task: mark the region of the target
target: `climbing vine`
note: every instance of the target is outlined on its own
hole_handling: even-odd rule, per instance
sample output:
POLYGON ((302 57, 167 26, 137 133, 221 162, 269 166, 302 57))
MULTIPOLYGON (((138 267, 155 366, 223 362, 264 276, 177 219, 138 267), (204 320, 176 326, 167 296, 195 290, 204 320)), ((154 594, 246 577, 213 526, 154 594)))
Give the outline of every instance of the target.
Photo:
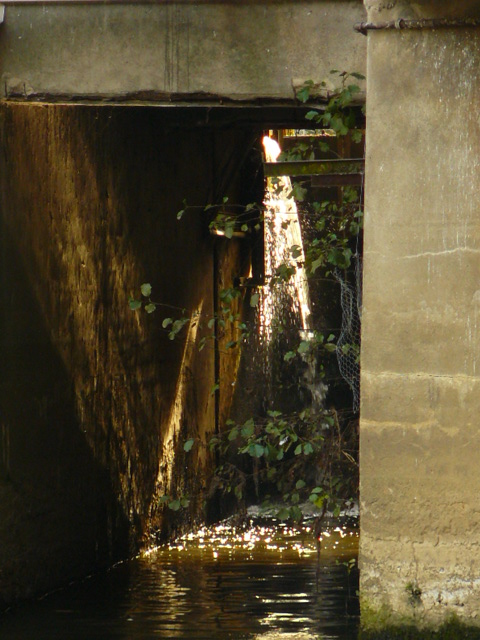
MULTIPOLYGON (((275 512, 279 518, 302 519, 302 503, 309 503, 322 517, 327 509, 337 516, 345 503, 356 498, 356 433, 351 421, 343 421, 335 408, 307 408, 292 414, 270 409, 264 416, 252 416, 240 424, 228 419, 223 429, 204 443, 192 438, 185 441, 184 450, 186 455, 196 447, 208 447, 218 461, 209 495, 233 496, 241 509, 254 497, 266 507, 281 503, 275 512)), ((347 279, 362 230, 363 212, 360 190, 352 186, 343 186, 335 200, 311 201, 305 181, 300 178, 293 181, 288 195, 300 203, 309 222, 309 239, 304 253, 299 245, 290 245, 287 259, 268 275, 264 286, 273 288, 289 282, 299 268, 303 268, 309 279, 319 277, 332 279, 335 271, 341 270, 347 279)), ((279 159, 299 161, 316 159, 316 152, 335 153, 328 141, 348 137, 354 143, 361 142, 363 133, 357 125, 358 110, 352 105, 361 88, 352 81, 364 79, 360 74, 335 71, 331 74, 340 80, 340 87, 329 98, 324 107, 307 111, 306 118, 311 127, 300 143, 283 152, 279 159)), ((225 350, 235 349, 246 342, 255 327, 245 320, 235 304, 245 293, 233 284, 219 292, 218 312, 209 317, 189 314, 185 309, 169 308, 160 325, 173 341, 193 319, 209 328, 210 334, 200 340, 199 349, 203 349, 209 340, 217 341, 217 329, 234 325, 236 338, 223 345, 225 350)), ((225 196, 221 203, 194 207, 185 201, 176 218, 180 221, 188 210, 198 209, 210 215, 210 231, 229 239, 238 234, 252 234, 259 231, 267 221, 264 204, 232 205, 225 196)), ((314 353, 319 363, 319 375, 326 376, 324 362, 340 349, 359 358, 359 344, 338 344, 338 332, 313 331, 311 335, 283 354, 284 362, 289 363, 314 353)), ((151 284, 145 283, 140 286, 140 297, 130 297, 129 304, 133 312, 142 309, 148 314, 167 307, 154 299, 151 284)), ((164 495, 159 501, 175 511, 189 506, 189 497, 164 495)), ((313 81, 308 81, 296 93, 296 99, 307 104, 317 88, 313 81)), ((259 304, 259 293, 254 289, 250 296, 250 306, 254 308, 259 304)), ((273 188, 280 191, 286 187, 277 179, 272 179, 273 188)), ((211 392, 218 390, 218 380, 211 392)))

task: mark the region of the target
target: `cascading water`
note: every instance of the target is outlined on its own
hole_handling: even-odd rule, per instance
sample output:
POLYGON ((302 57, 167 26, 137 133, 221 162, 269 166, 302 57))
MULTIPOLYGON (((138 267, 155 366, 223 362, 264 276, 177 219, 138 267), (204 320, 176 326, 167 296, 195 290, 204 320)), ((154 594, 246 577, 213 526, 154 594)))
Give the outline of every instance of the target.
MULTIPOLYGON (((314 334, 311 318, 311 304, 308 283, 304 267, 305 259, 300 222, 296 202, 292 195, 292 184, 288 175, 274 179, 268 177, 264 202, 265 206, 265 272, 270 279, 270 283, 262 289, 259 302, 261 341, 268 356, 264 364, 264 372, 270 386, 270 401, 275 400, 276 392, 273 371, 275 361, 281 367, 278 357, 284 354, 273 353, 277 350, 280 335, 296 328, 296 341, 311 342, 314 334), (280 277, 285 271, 285 265, 292 265, 294 270, 287 282, 280 277)), ((316 359, 312 348, 301 351, 302 360, 306 366, 300 381, 301 385, 309 391, 312 412, 323 407, 327 388, 319 378, 316 371, 316 359)), ((263 139, 266 161, 276 162, 281 150, 277 142, 267 136, 263 139)))

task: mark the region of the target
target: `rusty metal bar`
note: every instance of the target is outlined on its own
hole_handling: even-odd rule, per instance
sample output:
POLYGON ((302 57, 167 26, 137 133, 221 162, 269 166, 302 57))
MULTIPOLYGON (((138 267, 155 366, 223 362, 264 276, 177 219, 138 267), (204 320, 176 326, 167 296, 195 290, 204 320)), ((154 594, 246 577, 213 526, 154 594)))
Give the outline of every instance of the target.
POLYGON ((368 31, 373 30, 411 30, 434 29, 457 28, 474 28, 480 26, 480 18, 448 19, 450 18, 418 19, 406 19, 400 18, 396 20, 381 22, 363 22, 354 24, 354 29, 363 35, 367 35, 368 31))
POLYGON ((264 163, 264 175, 268 177, 295 176, 333 175, 362 174, 364 170, 364 159, 336 159, 334 160, 287 161, 283 162, 268 162, 264 163))

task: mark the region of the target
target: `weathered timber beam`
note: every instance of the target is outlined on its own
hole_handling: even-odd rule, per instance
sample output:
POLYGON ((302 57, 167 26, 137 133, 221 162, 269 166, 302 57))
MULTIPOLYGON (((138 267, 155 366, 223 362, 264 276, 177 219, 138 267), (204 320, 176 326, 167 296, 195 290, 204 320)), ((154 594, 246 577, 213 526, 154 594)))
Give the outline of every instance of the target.
POLYGON ((362 174, 364 170, 364 159, 340 159, 338 160, 322 160, 300 161, 270 162, 264 163, 264 174, 268 177, 293 176, 308 176, 334 174, 336 175, 357 174, 362 174))

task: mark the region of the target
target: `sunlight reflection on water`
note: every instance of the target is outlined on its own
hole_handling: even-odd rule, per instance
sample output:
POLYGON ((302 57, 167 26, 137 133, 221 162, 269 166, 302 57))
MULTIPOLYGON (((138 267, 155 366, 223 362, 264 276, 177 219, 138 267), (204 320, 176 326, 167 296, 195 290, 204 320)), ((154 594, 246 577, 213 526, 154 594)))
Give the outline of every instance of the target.
POLYGON ((241 527, 226 523, 183 536, 174 543, 151 551, 132 561, 126 562, 109 571, 31 605, 24 606, 0 619, 0 637, 12 640, 85 640, 178 638, 200 640, 253 639, 264 640, 350 640, 356 636, 357 610, 355 575, 349 575, 344 563, 357 555, 358 537, 356 529, 345 526, 331 527, 324 538, 317 583, 317 559, 316 544, 309 526, 290 527, 270 521, 241 527))

